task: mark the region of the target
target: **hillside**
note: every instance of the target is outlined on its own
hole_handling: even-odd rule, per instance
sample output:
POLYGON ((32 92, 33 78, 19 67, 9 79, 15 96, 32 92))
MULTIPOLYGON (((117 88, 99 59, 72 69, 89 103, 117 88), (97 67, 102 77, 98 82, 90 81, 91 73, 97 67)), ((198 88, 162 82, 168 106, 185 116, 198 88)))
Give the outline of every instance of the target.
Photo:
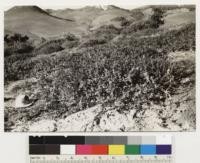
POLYGON ((71 32, 73 33, 80 34, 83 30, 77 26, 76 22, 73 21, 68 19, 62 19, 54 17, 50 15, 46 12, 40 8, 35 6, 16 6, 18 7, 14 7, 9 10, 5 12, 5 29, 11 31, 26 34, 31 33, 38 36, 43 37, 49 37, 63 35, 61 34, 71 32))
POLYGON ((109 6, 104 6, 104 8, 99 7, 95 7, 89 6, 83 8, 77 9, 68 9, 51 11, 50 14, 54 16, 60 17, 66 19, 71 19, 78 22, 83 25, 87 25, 89 29, 93 29, 93 30, 98 28, 101 26, 105 25, 109 25, 113 24, 116 27, 121 27, 120 22, 118 21, 111 21, 115 18, 122 17, 126 17, 126 19, 131 20, 129 19, 134 19, 134 15, 128 10, 112 5, 107 5, 109 6))
POLYGON ((121 27, 120 22, 115 21, 111 21, 115 18, 121 17, 125 17, 128 21, 129 20, 133 19, 129 10, 127 10, 114 6, 110 6, 112 5, 108 6, 107 7, 107 8, 101 12, 99 16, 94 19, 91 24, 91 26, 93 30, 99 28, 100 26, 113 24, 115 27, 119 28, 121 27))
POLYGON ((56 10, 51 10, 50 14, 54 16, 66 19, 70 19, 77 22, 80 25, 86 28, 87 29, 88 29, 91 23, 91 22, 104 10, 100 8, 93 6, 95 7, 90 6, 86 6, 86 7, 78 9, 72 9, 56 10))
POLYGON ((168 10, 165 14, 165 18, 164 19, 165 23, 161 28, 169 29, 180 28, 180 27, 191 23, 195 23, 195 10, 189 10, 191 9, 186 7, 184 8, 180 8, 172 10, 168 10))
POLYGON ((43 10, 35 6, 14 7, 5 13, 4 58, 4 92, 5 114, 5 131, 13 132, 30 131, 38 132, 47 131, 55 132, 74 131, 187 131, 194 131, 196 127, 195 86, 196 67, 195 63, 196 53, 196 33, 195 6, 143 6, 132 10, 128 10, 112 5, 102 7, 88 6, 78 9, 55 10, 51 9, 43 10), (21 101, 23 96, 25 102, 21 101))

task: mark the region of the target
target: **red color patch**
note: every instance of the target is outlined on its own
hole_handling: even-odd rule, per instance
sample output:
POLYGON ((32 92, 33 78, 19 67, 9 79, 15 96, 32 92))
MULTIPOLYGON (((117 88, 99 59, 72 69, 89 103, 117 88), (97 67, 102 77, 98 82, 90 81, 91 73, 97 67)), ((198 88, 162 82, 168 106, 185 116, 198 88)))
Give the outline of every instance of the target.
POLYGON ((108 155, 108 145, 92 145, 92 153, 93 155, 97 154, 104 155, 108 155))

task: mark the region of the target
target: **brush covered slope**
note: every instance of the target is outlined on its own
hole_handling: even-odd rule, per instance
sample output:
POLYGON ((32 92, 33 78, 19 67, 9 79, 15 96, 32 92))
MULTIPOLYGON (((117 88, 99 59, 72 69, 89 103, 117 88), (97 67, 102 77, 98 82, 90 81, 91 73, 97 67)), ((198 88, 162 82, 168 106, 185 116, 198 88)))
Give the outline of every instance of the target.
POLYGON ((4 38, 5 50, 4 54, 5 104, 5 131, 17 132, 21 131, 25 132, 30 131, 34 132, 93 131, 194 131, 196 124, 195 89, 195 6, 147 6, 131 10, 127 10, 114 6, 109 6, 105 8, 86 7, 82 9, 49 10, 44 11, 36 7, 17 7, 12 9, 5 14, 5 30, 8 31, 4 38), (22 94, 26 94, 34 102, 31 106, 20 108, 14 107, 15 98, 22 94), (81 34, 74 32, 80 26, 84 27, 85 32, 81 34), (37 13, 36 17, 31 20, 25 12, 32 12, 29 16, 37 13), (35 45, 33 36, 38 37, 39 41, 35 45), (93 12, 93 17, 87 17, 93 12), (24 23, 24 28, 20 27, 24 23))

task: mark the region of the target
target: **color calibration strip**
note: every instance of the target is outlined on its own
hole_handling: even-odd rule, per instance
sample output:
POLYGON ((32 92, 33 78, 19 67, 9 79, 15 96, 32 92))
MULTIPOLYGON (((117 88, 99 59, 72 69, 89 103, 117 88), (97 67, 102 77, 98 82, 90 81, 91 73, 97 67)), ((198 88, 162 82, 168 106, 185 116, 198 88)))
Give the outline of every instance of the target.
POLYGON ((32 155, 128 155, 126 156, 133 155, 172 155, 172 140, 171 136, 131 136, 129 137, 123 136, 70 136, 66 137, 62 136, 50 136, 34 137, 30 136, 29 139, 29 154, 32 155))

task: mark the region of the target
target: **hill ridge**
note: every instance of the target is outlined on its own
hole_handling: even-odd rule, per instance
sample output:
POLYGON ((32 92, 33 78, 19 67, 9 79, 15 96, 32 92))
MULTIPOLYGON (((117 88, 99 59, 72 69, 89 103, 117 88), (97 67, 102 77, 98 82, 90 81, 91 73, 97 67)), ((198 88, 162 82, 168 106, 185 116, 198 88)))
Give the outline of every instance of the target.
MULTIPOLYGON (((14 7, 13 7, 5 12, 6 15, 11 14, 15 14, 12 12, 17 12, 16 10, 23 10, 21 9, 27 10, 28 9, 32 11, 41 13, 47 15, 51 17, 53 17, 57 19, 68 21, 74 21, 70 19, 66 19, 59 17, 49 14, 46 10, 44 10, 41 8, 37 6, 16 6, 14 7)), ((19 12, 21 11, 18 11, 19 12)))

